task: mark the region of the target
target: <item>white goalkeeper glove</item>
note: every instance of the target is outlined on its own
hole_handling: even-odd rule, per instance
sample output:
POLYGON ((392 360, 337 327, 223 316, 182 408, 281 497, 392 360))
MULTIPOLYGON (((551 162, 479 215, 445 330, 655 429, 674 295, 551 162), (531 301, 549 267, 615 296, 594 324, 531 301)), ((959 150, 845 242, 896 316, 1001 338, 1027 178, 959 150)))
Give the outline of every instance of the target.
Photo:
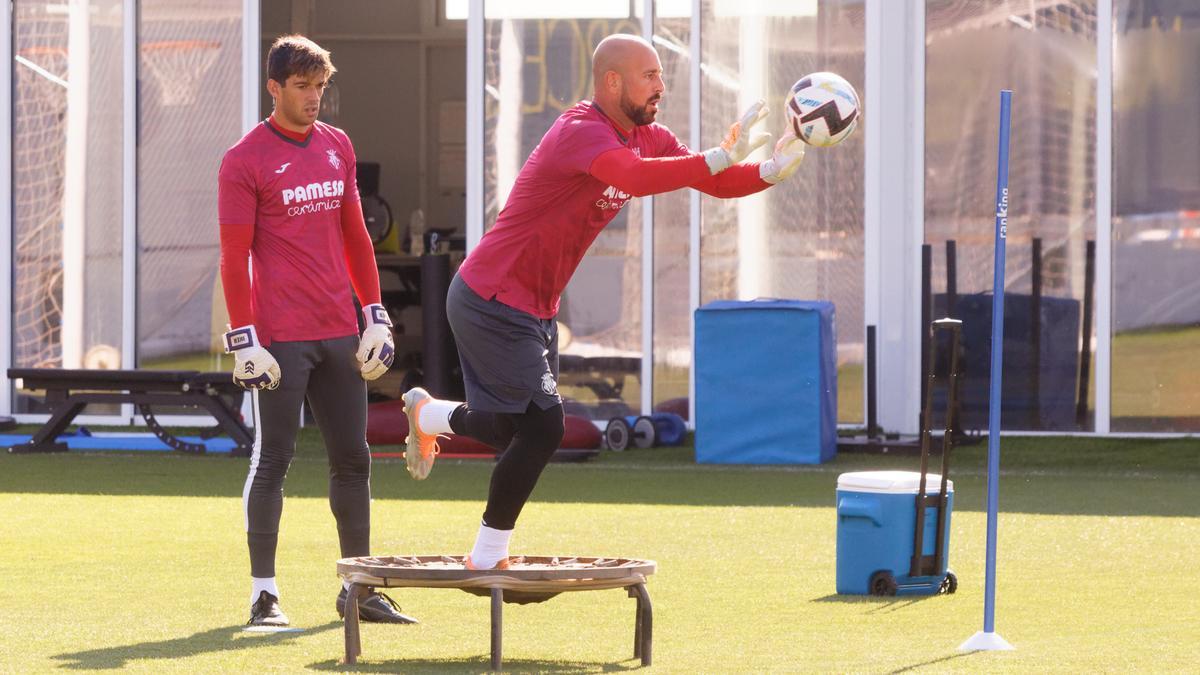
POLYGON ((720 145, 702 153, 710 169, 710 173, 714 175, 744 160, 755 150, 770 140, 770 134, 764 133, 751 134, 750 129, 766 116, 768 111, 764 101, 760 99, 749 107, 738 121, 731 126, 725 138, 720 145))
POLYGON ((360 344, 356 356, 361 365, 360 374, 364 380, 375 380, 384 374, 393 363, 395 355, 393 338, 390 328, 392 324, 384 307, 380 304, 371 304, 363 308, 366 327, 360 338, 360 344))
POLYGON ((775 144, 772 157, 759 165, 760 178, 766 182, 776 184, 790 177, 799 167, 805 156, 806 144, 793 134, 787 133, 775 144))
POLYGON ((274 390, 279 386, 281 374, 278 362, 259 342, 253 324, 230 330, 224 334, 225 353, 234 355, 235 363, 233 374, 233 382, 246 389, 263 389, 274 390))

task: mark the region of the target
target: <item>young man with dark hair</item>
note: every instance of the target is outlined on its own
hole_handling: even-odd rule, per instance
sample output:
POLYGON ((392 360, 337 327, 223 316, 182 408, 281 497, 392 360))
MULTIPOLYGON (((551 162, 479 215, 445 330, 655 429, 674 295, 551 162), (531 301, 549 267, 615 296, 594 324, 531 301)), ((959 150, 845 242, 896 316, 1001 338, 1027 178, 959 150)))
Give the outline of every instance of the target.
POLYGON ((665 87, 659 58, 648 41, 629 35, 612 35, 601 41, 593 55, 594 100, 580 102, 560 115, 525 163, 496 222, 462 264, 448 291, 447 312, 463 365, 467 403, 437 400, 418 387, 403 395, 410 428, 406 452, 410 471, 418 480, 428 475, 437 453, 437 434, 451 432, 470 436, 502 451, 490 481, 486 510, 466 566, 477 569, 505 568, 510 540, 516 520, 564 432, 563 407, 557 390, 558 356, 557 314, 560 296, 594 239, 630 198, 690 187, 720 198, 741 197, 763 190, 795 173, 804 156, 804 145, 790 132, 776 144, 771 158, 761 163, 741 163, 770 136, 750 133, 750 128, 767 115, 762 100, 751 106, 718 147, 694 154, 665 127, 654 123, 665 87))
MULTIPOLYGON (((243 493, 252 582, 250 625, 285 626, 290 622, 279 606, 280 593, 275 580, 275 560, 285 476, 293 456, 302 407, 306 398, 323 436, 330 465, 330 505, 336 519, 341 557, 369 556, 370 516, 370 455, 366 440, 366 383, 386 372, 395 357, 389 317, 380 302, 378 273, 357 192, 354 149, 345 132, 317 121, 322 94, 335 70, 328 52, 302 35, 277 38, 267 57, 267 87, 275 104, 272 114, 225 153, 219 172, 220 272, 232 329, 225 334, 226 352, 235 355, 234 381, 252 392, 256 436, 243 493), (351 288, 362 306, 366 329, 359 335, 351 288)), ((362 620, 412 624, 389 597, 374 592, 359 606, 362 620)), ((346 587, 335 602, 338 614, 344 614, 346 587)))

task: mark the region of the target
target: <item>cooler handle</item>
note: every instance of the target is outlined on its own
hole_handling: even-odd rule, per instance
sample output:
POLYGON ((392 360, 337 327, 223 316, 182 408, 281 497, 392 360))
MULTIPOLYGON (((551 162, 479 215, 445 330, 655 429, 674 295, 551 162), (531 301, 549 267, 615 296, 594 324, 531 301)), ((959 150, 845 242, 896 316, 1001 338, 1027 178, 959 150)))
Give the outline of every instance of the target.
POLYGON ((879 500, 852 496, 839 497, 837 508, 838 517, 859 517, 868 519, 877 526, 883 526, 881 508, 879 500))

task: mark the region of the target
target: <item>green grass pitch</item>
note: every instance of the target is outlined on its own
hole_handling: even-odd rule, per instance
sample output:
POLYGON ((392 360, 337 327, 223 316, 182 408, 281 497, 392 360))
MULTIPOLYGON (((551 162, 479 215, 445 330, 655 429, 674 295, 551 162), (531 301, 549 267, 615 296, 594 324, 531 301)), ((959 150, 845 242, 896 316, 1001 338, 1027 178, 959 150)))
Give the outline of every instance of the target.
MULTIPOLYGON (((824 467, 697 467, 688 448, 606 453, 592 462, 549 466, 519 523, 513 553, 626 556, 654 559, 660 567, 648 584, 654 610, 654 672, 1195 672, 1200 608, 1194 595, 1200 562, 1200 451, 1195 440, 1005 439, 1003 443, 997 631, 1018 648, 1012 653, 962 653, 956 647, 982 626, 985 445, 962 447, 951 470, 957 488, 949 557, 961 583, 956 595, 879 599, 835 596, 835 480, 841 471, 917 467, 915 457, 844 455, 824 467)), ((111 453, 0 457, 0 671, 282 672, 355 670, 365 672, 483 672, 489 667, 488 600, 455 590, 397 590, 392 596, 423 623, 415 626, 364 626, 362 662, 353 669, 342 666, 342 626, 334 611, 336 540, 319 435, 306 429, 286 484, 278 569, 284 609, 302 632, 267 635, 243 632, 249 595, 241 500, 246 461, 220 457, 111 453)), ((505 668, 521 672, 605 672, 640 669, 632 656, 634 603, 619 590, 566 594, 540 605, 505 606, 505 668)), ((374 466, 373 547, 380 554, 466 553, 475 535, 491 463, 442 460, 425 483, 409 479, 401 460, 377 460, 374 466)))

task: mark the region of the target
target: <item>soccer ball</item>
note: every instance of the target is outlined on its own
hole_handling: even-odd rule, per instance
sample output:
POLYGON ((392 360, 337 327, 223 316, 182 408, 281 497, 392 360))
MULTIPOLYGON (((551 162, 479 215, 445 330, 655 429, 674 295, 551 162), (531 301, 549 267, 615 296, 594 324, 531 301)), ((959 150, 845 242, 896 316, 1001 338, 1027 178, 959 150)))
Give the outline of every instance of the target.
POLYGON ((836 145, 851 135, 857 124, 859 117, 860 100, 855 90, 844 78, 830 72, 818 72, 803 77, 793 85, 787 97, 786 108, 789 123, 794 133, 799 139, 812 146, 825 147, 836 145))

